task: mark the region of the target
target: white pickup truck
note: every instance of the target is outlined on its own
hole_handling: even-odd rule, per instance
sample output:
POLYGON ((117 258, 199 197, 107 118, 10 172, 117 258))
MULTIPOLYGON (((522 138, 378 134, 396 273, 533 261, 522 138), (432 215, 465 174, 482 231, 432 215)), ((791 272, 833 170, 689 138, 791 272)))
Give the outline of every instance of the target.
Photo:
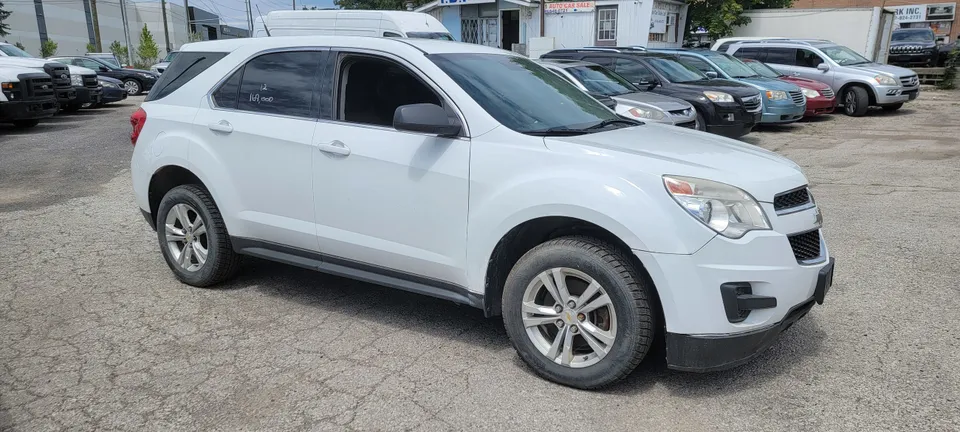
POLYGON ((41 119, 53 116, 57 111, 58 105, 52 79, 48 74, 34 69, 0 65, 0 123, 11 123, 18 128, 26 128, 36 126, 41 119))

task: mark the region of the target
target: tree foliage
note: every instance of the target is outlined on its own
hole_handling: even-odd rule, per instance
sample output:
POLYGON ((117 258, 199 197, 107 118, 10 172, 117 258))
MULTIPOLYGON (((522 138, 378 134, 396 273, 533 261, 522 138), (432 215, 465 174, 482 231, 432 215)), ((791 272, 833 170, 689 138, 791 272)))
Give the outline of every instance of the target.
POLYGON ((128 58, 128 48, 117 41, 113 41, 109 47, 109 51, 115 55, 119 59, 121 63, 129 61, 128 58))
POLYGON ((89 43, 86 46, 86 52, 97 52, 97 49, 95 44, 89 43))
POLYGON ((203 41, 203 35, 199 32, 191 32, 188 36, 188 42, 196 42, 203 41))
POLYGON ((146 24, 144 24, 139 39, 139 45, 136 52, 137 56, 142 64, 154 64, 159 56, 159 48, 153 37, 152 33, 148 29, 146 24))
MULTIPOLYGON (((335 5, 343 9, 356 9, 379 10, 406 10, 405 4, 409 2, 406 0, 334 0, 335 5)), ((413 5, 414 8, 427 3, 432 0, 409 0, 413 5)))
POLYGON ((10 27, 7 23, 12 12, 5 10, 3 2, 0 2, 0 37, 7 36, 9 33, 10 27))
POLYGON ((718 38, 730 35, 735 27, 750 23, 750 18, 743 16, 743 11, 755 9, 787 8, 792 5, 793 0, 690 0, 689 5, 687 30, 702 28, 706 30, 712 38, 718 38))
POLYGON ((20 49, 21 50, 26 51, 26 49, 24 45, 20 42, 19 41, 14 43, 14 46, 20 49))
POLYGON ((40 56, 44 58, 56 55, 58 48, 58 44, 51 39, 47 39, 41 43, 40 56))

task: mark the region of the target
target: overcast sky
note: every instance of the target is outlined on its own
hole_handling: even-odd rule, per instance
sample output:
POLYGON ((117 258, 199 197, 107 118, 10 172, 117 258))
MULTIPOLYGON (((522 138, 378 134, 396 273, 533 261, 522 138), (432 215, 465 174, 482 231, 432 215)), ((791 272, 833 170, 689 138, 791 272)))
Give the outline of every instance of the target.
MULTIPOLYGON (((247 28, 246 19, 245 4, 244 0, 188 0, 190 5, 210 12, 219 15, 225 23, 234 26, 243 28, 247 28)), ((273 10, 288 10, 293 8, 292 0, 252 0, 253 17, 257 18, 257 6, 259 6, 260 12, 264 15, 273 10)), ((330 7, 334 7, 333 0, 296 0, 297 9, 299 9, 304 5, 309 6, 316 6, 319 8, 330 7)), ((171 3, 178 3, 182 4, 182 0, 167 0, 171 3)))

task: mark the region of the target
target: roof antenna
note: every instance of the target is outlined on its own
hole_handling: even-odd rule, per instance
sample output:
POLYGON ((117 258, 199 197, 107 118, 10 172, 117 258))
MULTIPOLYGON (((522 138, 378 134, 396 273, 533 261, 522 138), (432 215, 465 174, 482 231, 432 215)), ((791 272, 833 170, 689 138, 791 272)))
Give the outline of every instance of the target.
POLYGON ((258 5, 256 5, 257 11, 260 18, 263 23, 267 36, 270 37, 271 35, 269 29, 265 20, 263 17, 258 5))

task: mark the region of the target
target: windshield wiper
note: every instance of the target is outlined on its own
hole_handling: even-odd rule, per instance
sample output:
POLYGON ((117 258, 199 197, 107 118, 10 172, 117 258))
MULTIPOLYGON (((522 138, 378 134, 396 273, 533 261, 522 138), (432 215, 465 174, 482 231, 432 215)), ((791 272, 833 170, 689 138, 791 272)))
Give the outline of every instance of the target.
POLYGON ((614 124, 623 123, 633 126, 639 125, 644 123, 637 122, 630 120, 614 118, 615 119, 609 119, 603 120, 595 124, 581 130, 586 131, 600 129, 614 124))
POLYGON ((565 126, 558 126, 545 129, 525 132, 526 134, 536 136, 569 136, 582 135, 586 133, 583 129, 572 129, 565 126))

